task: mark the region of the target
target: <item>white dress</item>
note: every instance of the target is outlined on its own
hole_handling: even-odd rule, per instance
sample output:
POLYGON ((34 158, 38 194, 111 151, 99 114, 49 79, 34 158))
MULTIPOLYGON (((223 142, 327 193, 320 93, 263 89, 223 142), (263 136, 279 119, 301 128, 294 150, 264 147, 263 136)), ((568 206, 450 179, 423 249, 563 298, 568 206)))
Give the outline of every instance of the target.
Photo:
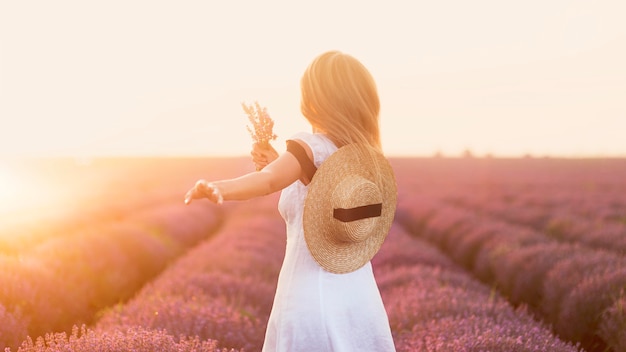
MULTIPOLYGON (((309 252, 304 238, 302 220, 304 203, 308 188, 301 181, 296 181, 281 192, 278 208, 286 223, 287 241, 285 258, 279 275, 277 289, 267 327, 263 349, 266 352, 332 351, 339 352, 365 351, 386 352, 395 350, 388 319, 373 273, 370 262, 356 271, 346 274, 334 274, 326 271, 317 264, 309 252)), ((333 143, 322 134, 302 133, 295 134, 291 139, 298 139, 306 142, 313 152, 315 166, 319 167, 323 161, 337 149, 333 143)))

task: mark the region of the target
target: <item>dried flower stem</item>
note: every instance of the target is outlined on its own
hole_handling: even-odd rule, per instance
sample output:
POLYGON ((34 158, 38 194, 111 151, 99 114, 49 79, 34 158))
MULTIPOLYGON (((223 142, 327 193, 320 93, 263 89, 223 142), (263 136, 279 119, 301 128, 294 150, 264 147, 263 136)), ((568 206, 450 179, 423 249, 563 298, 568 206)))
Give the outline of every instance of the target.
POLYGON ((278 137, 273 132, 274 122, 269 115, 265 107, 261 107, 257 101, 252 105, 241 104, 252 126, 248 125, 246 127, 254 142, 269 147, 269 142, 276 139, 278 137))

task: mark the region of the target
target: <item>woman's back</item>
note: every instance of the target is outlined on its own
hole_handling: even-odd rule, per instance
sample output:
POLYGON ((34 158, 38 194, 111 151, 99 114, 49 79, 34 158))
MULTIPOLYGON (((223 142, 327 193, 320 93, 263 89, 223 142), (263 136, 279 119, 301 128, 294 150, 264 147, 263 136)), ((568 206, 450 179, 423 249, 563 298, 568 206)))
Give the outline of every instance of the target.
MULTIPOLYGON (((302 223, 303 208, 308 188, 301 181, 297 181, 282 191, 279 203, 279 211, 285 220, 287 228, 287 241, 285 257, 279 278, 277 290, 265 338, 264 351, 395 351, 386 313, 375 281, 370 263, 353 272, 345 274, 334 274, 324 270, 312 257, 306 245, 302 223)), ((292 137, 306 143, 313 153, 314 165, 319 167, 324 160, 337 150, 334 144, 322 134, 300 133, 292 137)))

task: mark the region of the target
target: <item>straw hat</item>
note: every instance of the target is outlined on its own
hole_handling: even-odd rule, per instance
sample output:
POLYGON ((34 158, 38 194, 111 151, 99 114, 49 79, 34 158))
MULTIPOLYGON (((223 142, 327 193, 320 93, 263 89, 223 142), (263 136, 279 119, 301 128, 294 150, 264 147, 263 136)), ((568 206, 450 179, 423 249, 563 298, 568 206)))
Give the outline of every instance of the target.
POLYGON ((393 171, 387 159, 380 153, 369 147, 364 147, 372 153, 365 152, 355 144, 342 147, 325 160, 315 174, 309 185, 303 213, 303 224, 305 241, 311 254, 321 267, 332 273, 349 273, 362 267, 375 255, 382 245, 391 226, 395 213, 397 197, 397 188, 393 171))

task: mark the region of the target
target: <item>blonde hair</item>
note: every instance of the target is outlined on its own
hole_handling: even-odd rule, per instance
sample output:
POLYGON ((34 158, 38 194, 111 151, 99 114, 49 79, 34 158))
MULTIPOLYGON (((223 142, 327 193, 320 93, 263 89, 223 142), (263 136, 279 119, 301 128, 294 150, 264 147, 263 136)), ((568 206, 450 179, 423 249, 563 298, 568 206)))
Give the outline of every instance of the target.
POLYGON ((301 112, 313 127, 320 129, 330 137, 339 147, 353 143, 360 143, 368 145, 379 151, 382 151, 380 138, 379 119, 380 103, 375 82, 370 73, 363 64, 353 57, 338 51, 328 51, 315 58, 305 71, 300 82, 301 88, 301 112))

